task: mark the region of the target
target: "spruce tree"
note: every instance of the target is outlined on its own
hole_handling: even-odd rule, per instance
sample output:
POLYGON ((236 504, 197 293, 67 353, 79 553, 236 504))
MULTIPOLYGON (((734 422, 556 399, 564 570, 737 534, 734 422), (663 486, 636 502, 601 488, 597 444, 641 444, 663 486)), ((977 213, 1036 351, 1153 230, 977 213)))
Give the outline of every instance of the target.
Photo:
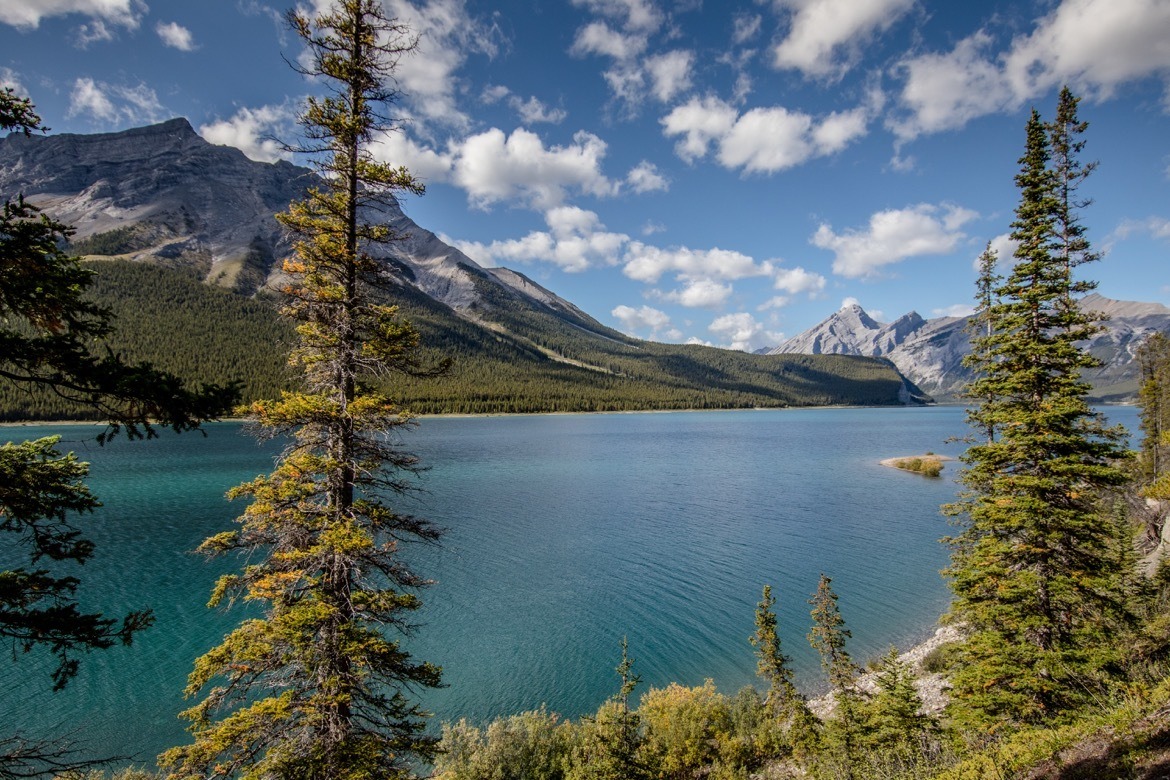
POLYGON ((278 217, 295 237, 294 253, 283 266, 290 279, 283 313, 296 322, 299 341, 289 360, 302 370, 301 391, 251 405, 251 416, 264 431, 293 438, 273 472, 233 489, 231 496, 251 498, 237 529, 208 538, 200 548, 211 555, 242 550, 250 561, 241 573, 220 578, 211 598, 212 606, 242 598, 262 608, 195 663, 186 694, 204 698, 184 713, 195 741, 164 753, 160 761, 173 778, 300 778, 311 780, 408 777, 435 752, 435 739, 424 732, 426 714, 411 697, 440 683, 440 669, 412 658, 401 643, 420 604, 417 591, 427 583, 401 558, 404 545, 437 540, 438 530, 424 521, 396 511, 387 501, 408 488, 418 461, 397 448, 394 436, 410 424, 410 415, 385 396, 367 389, 368 382, 417 367, 418 334, 377 297, 390 290, 386 268, 369 254, 373 245, 398 238, 386 228, 363 220, 397 192, 423 189, 405 169, 390 167, 372 158, 370 145, 387 124, 382 112, 395 96, 391 88, 396 64, 416 43, 403 26, 385 16, 377 0, 341 0, 311 20, 294 10, 288 20, 306 45, 310 64, 303 70, 331 91, 323 98, 310 98, 300 120, 320 178, 304 198, 278 217))
MULTIPOLYGON (((996 271, 998 255, 989 242, 978 259, 978 276, 976 286, 976 313, 968 320, 967 329, 972 337, 974 349, 962 360, 962 364, 978 373, 986 371, 993 358, 989 341, 995 330, 994 307, 996 300, 996 286, 1003 279, 996 271)), ((988 442, 993 442, 995 438, 995 426, 989 422, 985 426, 982 432, 988 442)), ((979 402, 995 400, 993 396, 982 398, 972 396, 970 387, 964 395, 968 398, 974 398, 979 402)), ((993 388, 984 388, 987 393, 993 388)))
POLYGON ((571 769, 566 776, 569 780, 648 780, 652 775, 640 755, 644 741, 639 715, 629 707, 629 698, 641 680, 633 671, 634 659, 629 656, 627 639, 623 637, 621 644, 621 661, 615 670, 621 681, 619 692, 600 707, 595 717, 583 724, 581 741, 571 769))
POLYGON ((1153 333, 1142 343, 1136 354, 1139 370, 1139 387, 1140 425, 1143 436, 1138 465, 1139 478, 1145 487, 1157 483, 1170 468, 1170 337, 1162 333, 1153 333))
POLYGON ((774 716, 784 719, 792 715, 796 704, 802 701, 793 681, 793 674, 790 667, 791 661, 782 651, 775 610, 775 602, 770 585, 765 585, 755 615, 756 632, 748 639, 755 649, 757 660, 757 674, 768 686, 765 703, 774 716))
POLYGON ((1019 244, 1011 272, 995 291, 994 332, 974 340, 974 351, 988 356, 968 395, 979 402, 967 415, 973 427, 997 432, 995 439, 968 448, 962 480, 969 491, 947 510, 958 517, 962 530, 954 539, 949 575, 954 595, 950 616, 968 625, 971 635, 963 647, 964 660, 954 678, 955 700, 963 717, 988 728, 1005 721, 1042 719, 1085 692, 1083 676, 1091 672, 1091 643, 1122 611, 1112 524, 1100 520, 1097 501, 1102 490, 1122 483, 1125 475, 1114 463, 1121 455, 1118 431, 1106 428, 1089 406, 1080 372, 1097 362, 1076 344, 1094 332, 1094 325, 1070 300, 1071 293, 1091 289, 1091 283, 1073 283, 1060 229, 1064 222, 1060 177, 1052 167, 1049 129, 1034 110, 1027 124, 1026 146, 1015 181, 1021 193, 1011 236, 1019 244))
POLYGON ((837 603, 838 598, 831 586, 831 579, 822 573, 816 593, 810 601, 813 626, 808 637, 810 644, 819 654, 822 667, 826 674, 836 703, 836 713, 826 733, 830 749, 829 759, 836 763, 842 775, 850 780, 855 776, 855 764, 858 753, 860 732, 859 709, 860 695, 855 685, 860 670, 846 649, 846 642, 851 636, 840 613, 837 603))

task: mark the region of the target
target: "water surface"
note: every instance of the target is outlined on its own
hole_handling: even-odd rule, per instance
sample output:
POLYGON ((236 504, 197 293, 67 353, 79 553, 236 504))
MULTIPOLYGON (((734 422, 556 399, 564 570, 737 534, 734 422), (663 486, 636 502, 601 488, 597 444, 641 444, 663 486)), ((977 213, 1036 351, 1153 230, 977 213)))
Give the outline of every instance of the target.
MULTIPOLYGON (((937 508, 954 497, 953 463, 938 481, 881 467, 881 458, 931 451, 958 456, 963 446, 946 440, 965 432, 962 408, 936 407, 916 409, 842 409, 448 418, 426 419, 402 441, 430 467, 418 494, 400 505, 449 529, 442 548, 412 548, 405 553, 436 584, 424 592, 423 626, 407 645, 417 657, 443 665, 448 688, 424 696, 439 718, 483 720, 540 706, 574 717, 591 711, 616 690, 619 640, 626 635, 644 685, 699 684, 711 677, 726 693, 754 682, 755 662, 747 641, 762 586, 770 582, 778 598, 781 636, 803 689, 814 693, 821 685, 816 659, 807 643, 809 598, 822 571, 831 576, 853 639, 849 649, 859 661, 925 638, 949 599, 940 574, 948 551, 937 541, 950 530, 937 508)), ((149 605, 158 621, 131 646, 86 656, 81 673, 65 693, 48 694, 47 666, 36 654, 0 664, 0 712, 33 733, 60 724, 104 753, 126 753, 149 761, 160 749, 184 741, 181 690, 194 658, 215 644, 245 613, 210 611, 204 606, 216 575, 239 566, 236 560, 207 561, 191 552, 204 537, 227 528, 242 509, 223 500, 225 489, 270 469, 277 445, 259 445, 235 424, 215 424, 206 435, 163 436, 159 441, 93 445, 94 430, 85 426, 0 428, 0 438, 26 438, 58 431, 92 468, 91 487, 106 505, 85 524, 99 552, 82 570, 86 601, 114 614, 149 605)), ((1111 407, 1110 417, 1133 427, 1135 410, 1111 407)))

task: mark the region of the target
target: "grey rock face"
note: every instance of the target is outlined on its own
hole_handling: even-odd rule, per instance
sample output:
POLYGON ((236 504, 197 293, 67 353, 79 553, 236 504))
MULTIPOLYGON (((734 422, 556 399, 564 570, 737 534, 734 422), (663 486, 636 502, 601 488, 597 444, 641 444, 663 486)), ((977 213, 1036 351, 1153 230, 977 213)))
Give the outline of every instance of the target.
MULTIPOLYGON (((948 317, 925 320, 913 311, 889 324, 877 323, 857 305, 842 309, 812 328, 771 350, 771 354, 794 353, 830 353, 885 357, 892 361, 902 373, 935 399, 957 398, 973 377, 972 372, 961 364, 971 349, 966 317, 948 317)), ((1093 293, 1080 300, 1081 308, 1102 316, 1102 330, 1087 342, 1088 350, 1102 362, 1102 366, 1085 372, 1095 397, 1106 400, 1130 399, 1137 391, 1136 350, 1149 335, 1158 331, 1170 333, 1170 309, 1160 304, 1118 301, 1093 293)))
MULTIPOLYGON (((196 267, 207 281, 248 294, 279 281, 281 261, 291 253, 290 240, 273 215, 304 196, 306 188, 319 181, 311 170, 282 161, 274 164, 252 161, 236 148, 210 144, 197 134, 186 119, 178 118, 156 125, 114 133, 92 135, 10 136, 0 139, 0 193, 7 197, 18 193, 76 229, 75 242, 120 231, 128 236, 116 256, 139 261, 196 267)), ((365 215, 368 221, 387 224, 403 239, 369 249, 373 255, 387 259, 399 283, 412 285, 461 313, 482 302, 476 286, 486 281, 527 302, 589 319, 581 310, 516 273, 505 269, 482 269, 472 260, 408 218, 396 202, 391 201, 365 215)))

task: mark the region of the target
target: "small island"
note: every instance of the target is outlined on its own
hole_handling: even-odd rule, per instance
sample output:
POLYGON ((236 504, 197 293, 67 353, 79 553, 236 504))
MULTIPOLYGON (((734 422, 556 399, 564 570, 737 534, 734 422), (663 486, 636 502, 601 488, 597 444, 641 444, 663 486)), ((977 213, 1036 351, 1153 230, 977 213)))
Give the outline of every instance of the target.
POLYGON ((934 478, 940 477, 944 462, 954 460, 954 458, 935 454, 927 451, 924 455, 890 458, 880 461, 881 465, 899 469, 934 478))

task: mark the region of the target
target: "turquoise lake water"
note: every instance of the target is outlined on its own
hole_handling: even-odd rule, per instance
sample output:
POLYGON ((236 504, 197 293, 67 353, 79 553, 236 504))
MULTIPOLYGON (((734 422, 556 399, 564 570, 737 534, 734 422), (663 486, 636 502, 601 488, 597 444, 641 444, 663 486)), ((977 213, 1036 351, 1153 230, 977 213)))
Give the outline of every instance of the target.
MULTIPOLYGON (((699 684, 710 677, 727 693, 754 682, 755 662, 747 641, 762 586, 770 582, 778 598, 782 641, 806 693, 821 686, 817 661, 807 642, 809 599, 822 571, 831 576, 853 639, 849 649, 858 661, 926 638, 949 600, 940 572, 948 551, 937 541, 951 530, 937 508, 955 497, 954 463, 936 481, 882 467, 880 458, 927 452, 960 455, 963 445, 945 441, 966 432, 962 408, 934 407, 917 409, 843 409, 449 418, 424 419, 402 442, 431 468, 420 481, 423 492, 400 505, 449 529, 442 547, 406 550, 415 567, 437 582, 424 592, 423 626, 406 644, 415 656, 444 666, 447 688, 423 696, 438 721, 466 717, 476 721, 542 706, 572 717, 591 712, 615 690, 620 638, 626 636, 644 685, 699 684)), ((89 426, 3 428, 0 441, 62 433, 63 445, 92 463, 90 484, 105 506, 83 523, 98 552, 82 570, 84 604, 114 613, 150 605, 158 621, 131 646, 86 656, 80 674, 63 694, 51 694, 46 663, 36 654, 0 661, 0 721, 36 733, 69 731, 98 754, 132 754, 148 764, 163 748, 185 742, 181 690, 194 658, 219 641, 245 614, 204 608, 215 576, 239 567, 239 560, 208 561, 190 552, 208 535, 228 528, 242 508, 223 500, 226 488, 271 469, 276 444, 258 444, 233 423, 208 426, 208 436, 188 435, 97 447, 89 426)), ((1110 407, 1109 419, 1137 429, 1134 408, 1110 407)))

